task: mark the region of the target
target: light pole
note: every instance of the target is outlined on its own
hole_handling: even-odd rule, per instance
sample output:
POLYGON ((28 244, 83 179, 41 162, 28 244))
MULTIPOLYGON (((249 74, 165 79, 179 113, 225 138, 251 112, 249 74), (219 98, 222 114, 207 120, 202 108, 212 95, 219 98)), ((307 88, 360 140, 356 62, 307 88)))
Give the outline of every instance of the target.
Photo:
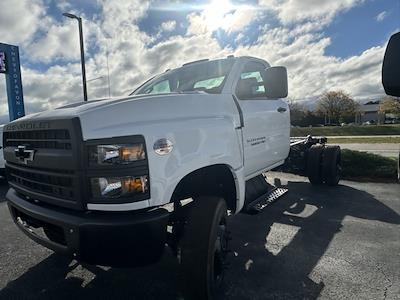
POLYGON ((86 78, 85 63, 84 46, 83 37, 82 22, 82 18, 70 13, 63 13, 63 16, 70 18, 75 19, 78 21, 79 28, 80 44, 81 59, 82 75, 83 91, 84 101, 88 101, 87 94, 86 78))

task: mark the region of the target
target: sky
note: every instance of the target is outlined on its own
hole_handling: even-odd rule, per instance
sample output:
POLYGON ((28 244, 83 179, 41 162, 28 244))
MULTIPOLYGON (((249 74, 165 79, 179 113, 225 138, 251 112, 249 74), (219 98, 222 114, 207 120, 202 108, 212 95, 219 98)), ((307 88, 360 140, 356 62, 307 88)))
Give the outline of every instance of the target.
MULTIPOLYGON (((82 0, 0 0, 0 42, 20 46, 23 87, 26 112, 31 113, 55 108, 73 102, 82 101, 82 93, 78 27, 76 21, 62 16, 63 11, 73 13, 83 18, 89 99, 107 98, 109 93, 107 77, 109 73, 111 96, 128 95, 135 87, 157 73, 180 66, 186 62, 206 58, 221 58, 232 54, 236 56, 247 55, 263 58, 273 65, 287 66, 289 79, 289 99, 305 103, 315 102, 322 93, 332 90, 344 90, 357 100, 378 99, 384 95, 381 83, 381 66, 386 44, 391 34, 400 31, 400 0, 255 0, 251 1, 217 0, 208 1, 82 0)), ((8 110, 4 75, 0 75, 0 121, 8 121, 8 110)))

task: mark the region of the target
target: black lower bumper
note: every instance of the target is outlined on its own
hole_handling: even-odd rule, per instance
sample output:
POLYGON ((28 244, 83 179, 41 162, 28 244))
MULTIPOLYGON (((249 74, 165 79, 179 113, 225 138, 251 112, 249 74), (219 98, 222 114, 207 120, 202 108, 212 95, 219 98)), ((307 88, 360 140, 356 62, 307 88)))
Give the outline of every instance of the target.
POLYGON ((160 208, 149 211, 129 212, 74 212, 64 209, 56 209, 52 207, 41 206, 26 200, 11 188, 6 196, 11 214, 18 227, 33 240, 42 245, 59 253, 73 257, 85 263, 119 267, 127 267, 147 265, 156 261, 161 257, 165 246, 167 232, 166 228, 169 216, 168 211, 160 208))

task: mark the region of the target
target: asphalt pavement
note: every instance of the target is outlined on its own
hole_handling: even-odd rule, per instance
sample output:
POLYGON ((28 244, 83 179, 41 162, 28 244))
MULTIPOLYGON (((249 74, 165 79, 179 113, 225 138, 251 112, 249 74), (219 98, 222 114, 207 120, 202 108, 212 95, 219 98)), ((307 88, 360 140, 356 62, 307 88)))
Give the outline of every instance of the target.
MULTIPOLYGON (((311 186, 303 177, 273 172, 270 179, 279 178, 289 189, 288 193, 261 213, 253 216, 240 214, 231 219, 231 229, 233 237, 231 261, 225 281, 225 291, 222 299, 400 299, 400 185, 396 184, 342 182, 339 187, 311 186)), ((83 266, 72 260, 61 257, 29 240, 11 221, 5 202, 0 200, 0 247, 0 299, 177 299, 177 262, 168 250, 161 261, 153 266, 134 269, 117 269, 94 266, 83 266)), ((0 190, 0 199, 5 195, 6 187, 2 186, 0 190)))

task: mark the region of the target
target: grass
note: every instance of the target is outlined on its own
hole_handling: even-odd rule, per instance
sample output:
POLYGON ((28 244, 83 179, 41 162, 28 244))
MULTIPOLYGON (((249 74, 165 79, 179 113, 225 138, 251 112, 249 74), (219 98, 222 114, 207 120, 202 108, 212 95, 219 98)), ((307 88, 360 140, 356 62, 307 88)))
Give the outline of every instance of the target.
POLYGON ((400 137, 384 137, 378 136, 380 137, 375 137, 355 138, 328 138, 328 143, 335 144, 356 143, 362 143, 360 144, 367 143, 400 143, 400 137))
POLYGON ((400 135, 400 124, 394 124, 392 125, 376 125, 354 126, 348 126, 314 127, 309 127, 291 128, 291 136, 305 136, 309 135, 320 136, 349 136, 354 135, 358 136, 369 135, 400 135))
POLYGON ((366 180, 379 181, 397 181, 397 159, 385 157, 369 153, 350 150, 342 149, 341 153, 342 155, 342 177, 346 179, 366 180))

